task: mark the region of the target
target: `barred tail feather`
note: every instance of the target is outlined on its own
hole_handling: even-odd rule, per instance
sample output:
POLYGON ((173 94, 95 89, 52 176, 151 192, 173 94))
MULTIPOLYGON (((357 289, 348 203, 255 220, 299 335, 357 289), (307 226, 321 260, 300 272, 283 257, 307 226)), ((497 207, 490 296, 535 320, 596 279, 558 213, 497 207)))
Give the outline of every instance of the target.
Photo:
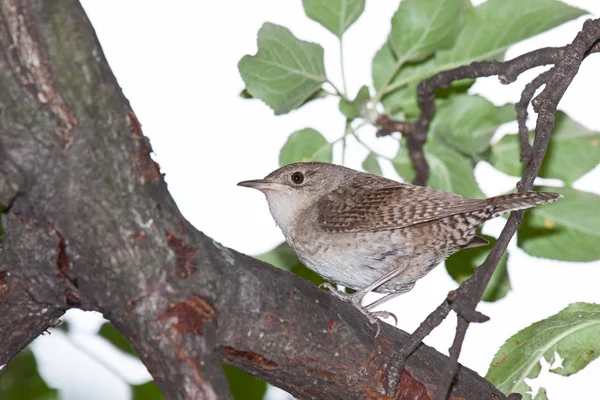
POLYGON ((495 218, 508 212, 516 211, 530 208, 539 205, 551 203, 560 200, 563 196, 557 193, 549 192, 537 192, 529 191, 531 192, 513 193, 490 198, 487 200, 495 206, 494 214, 490 218, 495 218))

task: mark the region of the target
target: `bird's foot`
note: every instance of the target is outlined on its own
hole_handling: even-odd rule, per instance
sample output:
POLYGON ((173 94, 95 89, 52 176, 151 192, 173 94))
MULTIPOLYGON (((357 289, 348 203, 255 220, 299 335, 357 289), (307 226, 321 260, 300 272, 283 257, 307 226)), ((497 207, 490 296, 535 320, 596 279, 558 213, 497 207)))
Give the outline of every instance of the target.
POLYGON ((395 322, 395 327, 398 322, 396 315, 388 311, 370 311, 368 308, 360 306, 361 307, 357 307, 361 313, 366 316, 371 324, 375 324, 377 328, 376 334, 375 335, 375 339, 379 334, 381 329, 380 322, 379 318, 389 318, 389 317, 393 318, 395 322))
POLYGON ((327 282, 320 284, 319 287, 328 289, 333 296, 339 299, 349 303, 356 307, 362 314, 366 316, 370 323, 376 325, 377 329, 375 337, 378 337, 381 329, 379 318, 393 318, 395 322, 396 326, 398 322, 397 317, 392 313, 388 311, 372 311, 369 309, 373 306, 364 306, 361 304, 364 294, 357 292, 352 294, 348 294, 335 288, 334 286, 327 282))

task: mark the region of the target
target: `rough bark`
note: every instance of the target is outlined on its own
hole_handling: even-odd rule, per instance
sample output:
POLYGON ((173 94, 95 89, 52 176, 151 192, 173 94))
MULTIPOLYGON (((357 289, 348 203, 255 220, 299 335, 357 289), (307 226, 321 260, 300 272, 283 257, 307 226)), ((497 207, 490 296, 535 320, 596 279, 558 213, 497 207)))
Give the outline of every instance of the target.
MULTIPOLYGON (((81 6, 74 0, 0 0, 0 202, 4 232, 0 254, 0 366, 7 363, 70 307, 100 311, 131 342, 164 394, 171 399, 203 399, 230 398, 220 364, 231 364, 280 387, 302 399, 338 399, 389 398, 384 395, 388 374, 387 367, 409 335, 386 324, 377 339, 372 326, 353 308, 299 278, 230 249, 225 248, 194 228, 182 217, 168 191, 158 167, 150 157, 151 147, 108 65, 93 30, 81 6)), ((431 398, 447 357, 423 344, 408 361, 396 399, 431 398)), ((460 366, 451 395, 455 399, 503 399, 503 395, 473 371, 460 366)))

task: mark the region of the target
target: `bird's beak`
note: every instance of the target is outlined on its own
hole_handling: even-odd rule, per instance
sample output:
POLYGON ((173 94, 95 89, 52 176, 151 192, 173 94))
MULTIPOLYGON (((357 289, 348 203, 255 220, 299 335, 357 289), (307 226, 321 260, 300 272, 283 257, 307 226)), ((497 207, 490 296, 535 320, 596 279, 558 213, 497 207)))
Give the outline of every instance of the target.
POLYGON ((284 185, 275 182, 271 182, 263 179, 259 179, 255 180, 250 180, 239 182, 236 186, 240 186, 252 188, 262 191, 269 190, 278 190, 283 189, 284 185))

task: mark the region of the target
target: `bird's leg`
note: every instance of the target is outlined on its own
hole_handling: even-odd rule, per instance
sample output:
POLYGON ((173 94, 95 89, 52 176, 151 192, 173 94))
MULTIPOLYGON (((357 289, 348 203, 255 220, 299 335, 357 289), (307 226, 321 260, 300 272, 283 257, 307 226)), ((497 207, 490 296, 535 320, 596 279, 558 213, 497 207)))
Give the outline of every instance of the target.
POLYGON ((397 292, 389 293, 370 304, 363 307, 367 308, 366 309, 370 310, 406 292, 400 291, 402 292, 397 292))
POLYGON ((361 303, 366 294, 376 289, 397 276, 405 270, 400 268, 396 268, 385 274, 370 284, 363 288, 352 294, 347 294, 337 290, 330 283, 324 283, 319 286, 324 287, 330 290, 331 294, 342 300, 350 303, 353 305, 367 317, 371 323, 377 325, 377 332, 375 336, 377 337, 380 331, 379 317, 385 318, 392 317, 397 325, 397 318, 393 313, 386 311, 369 311, 373 308, 404 292, 394 293, 389 294, 367 306, 362 306, 361 303))
POLYGON ((399 290, 389 293, 377 300, 370 304, 364 307, 369 310, 370 310, 403 294, 408 292, 409 291, 414 287, 414 283, 412 283, 401 287, 399 290))

